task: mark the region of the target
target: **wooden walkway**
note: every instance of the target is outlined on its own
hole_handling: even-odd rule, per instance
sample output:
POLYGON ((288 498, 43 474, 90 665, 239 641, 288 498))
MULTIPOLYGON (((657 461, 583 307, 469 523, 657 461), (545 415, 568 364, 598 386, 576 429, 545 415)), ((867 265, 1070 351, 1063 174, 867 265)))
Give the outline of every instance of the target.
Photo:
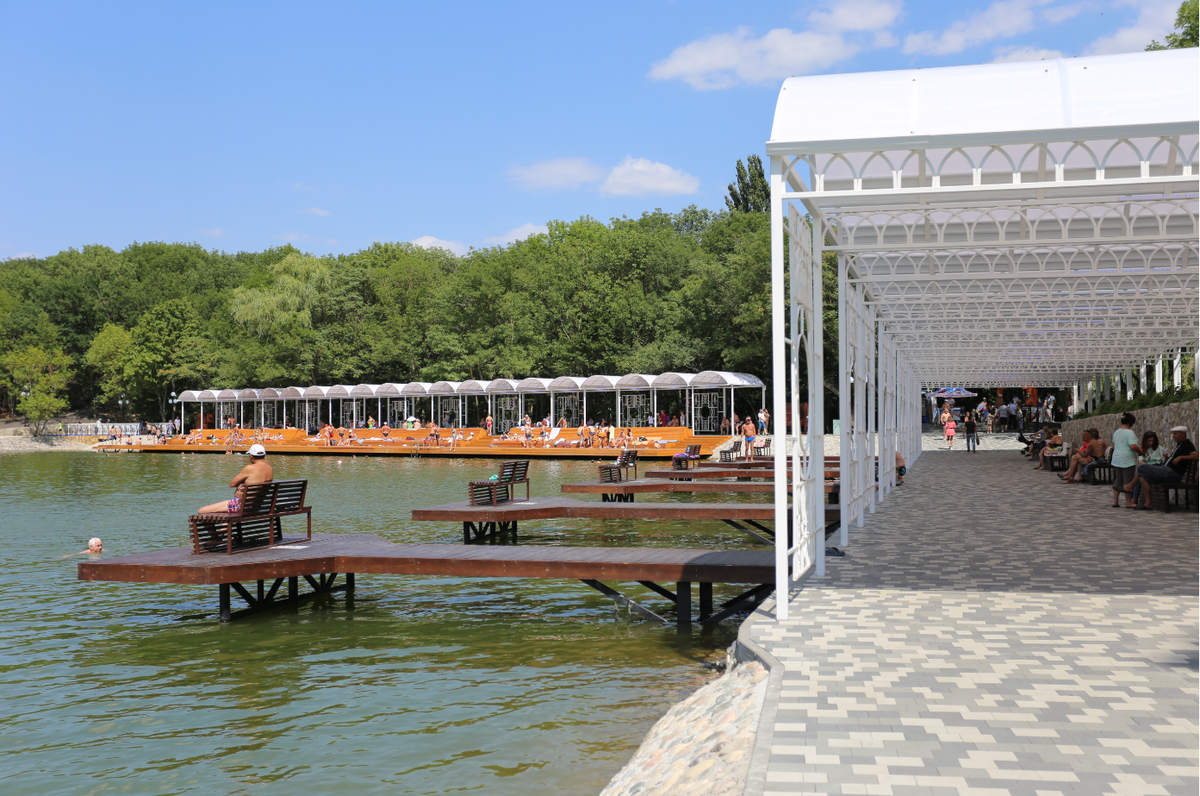
POLYGON ((235 554, 193 554, 189 546, 83 562, 78 565, 79 580, 204 585, 219 585, 221 621, 301 599, 298 582, 303 578, 314 590, 304 597, 355 588, 355 573, 497 578, 577 579, 644 616, 666 620, 609 587, 601 581, 636 582, 675 603, 676 624, 686 625, 692 622, 692 584, 699 584, 699 620, 704 623, 718 622, 748 601, 757 600, 773 588, 774 560, 772 551, 721 551, 686 549, 610 548, 429 544, 394 544, 374 535, 314 534, 311 542, 301 538, 273 547, 250 550, 235 554), (752 589, 717 607, 712 601, 712 583, 754 584, 752 589), (231 611, 231 593, 239 594, 249 607, 239 611, 231 611), (675 582, 674 592, 659 582, 675 582), (280 593, 286 583, 286 598, 280 593))

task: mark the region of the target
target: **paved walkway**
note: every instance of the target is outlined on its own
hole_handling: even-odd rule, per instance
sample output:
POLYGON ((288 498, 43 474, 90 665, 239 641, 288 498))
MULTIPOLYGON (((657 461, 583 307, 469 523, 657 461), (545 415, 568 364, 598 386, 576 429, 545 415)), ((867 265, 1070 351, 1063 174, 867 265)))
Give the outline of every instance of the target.
POLYGON ((784 664, 765 793, 1032 796, 1060 794, 1197 794, 1197 686, 1197 515, 1111 509, 1108 487, 1062 485, 1015 452, 930 452, 926 452, 862 529, 853 529, 846 557, 827 561, 829 575, 794 594, 788 622, 761 621, 751 635, 784 664))

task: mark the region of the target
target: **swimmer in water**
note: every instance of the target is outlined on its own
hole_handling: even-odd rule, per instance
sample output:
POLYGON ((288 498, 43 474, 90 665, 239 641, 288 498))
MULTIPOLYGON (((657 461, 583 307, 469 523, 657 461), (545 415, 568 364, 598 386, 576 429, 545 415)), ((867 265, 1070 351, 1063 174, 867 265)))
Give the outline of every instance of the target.
POLYGON ((79 555, 98 555, 102 553, 103 549, 103 544, 101 539, 97 537, 92 537, 88 543, 88 548, 82 551, 64 556, 61 558, 67 558, 79 555))

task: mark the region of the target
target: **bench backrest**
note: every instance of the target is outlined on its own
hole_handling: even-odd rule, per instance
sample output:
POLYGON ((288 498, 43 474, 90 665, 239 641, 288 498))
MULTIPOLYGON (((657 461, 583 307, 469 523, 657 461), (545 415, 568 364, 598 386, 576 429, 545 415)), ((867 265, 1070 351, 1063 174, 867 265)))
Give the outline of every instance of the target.
POLYGON ((499 483, 519 483, 527 480, 527 473, 529 464, 529 460, 512 461, 502 462, 499 473, 498 480, 499 483))
POLYGON ((304 507, 307 485, 307 479, 294 479, 274 482, 277 486, 274 511, 281 512, 294 511, 304 507))
POLYGON ((686 446, 685 450, 685 454, 689 457, 699 457, 701 449, 701 445, 690 445, 686 446))
POLYGON ((617 466, 627 467, 632 466, 637 459, 638 453, 636 449, 628 449, 622 451, 618 457, 617 466))

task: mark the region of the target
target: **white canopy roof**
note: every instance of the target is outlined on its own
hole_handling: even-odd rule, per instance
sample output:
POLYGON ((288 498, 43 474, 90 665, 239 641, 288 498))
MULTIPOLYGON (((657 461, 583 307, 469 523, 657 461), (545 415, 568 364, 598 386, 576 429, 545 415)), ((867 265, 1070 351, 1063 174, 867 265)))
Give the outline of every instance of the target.
POLYGON ((659 375, 653 378, 652 386, 657 389, 682 389, 690 386, 696 377, 696 374, 691 374, 668 372, 659 375))
POLYGON ((765 387, 764 383, 759 378, 749 374, 723 371, 703 371, 692 379, 691 386, 696 387, 706 386, 711 387, 765 387))
POLYGON ((656 376, 647 374, 628 374, 619 378, 616 385, 618 389, 623 390, 635 391, 640 390, 649 390, 656 376))
POLYGON ((428 394, 431 383, 414 382, 405 384, 401 390, 401 394, 405 396, 424 396, 428 394))
POLYGON ((190 390, 184 390, 179 396, 178 400, 186 402, 195 402, 200 400, 199 396, 201 392, 190 390))
POLYGON ((430 395, 457 395, 460 382, 442 381, 431 384, 428 391, 430 395))
POLYGON ((259 399, 260 390, 247 388, 248 389, 243 389, 237 392, 237 400, 245 402, 246 401, 254 401, 259 399))
POLYGON ((517 391, 523 393, 543 393, 548 391, 553 380, 551 379, 536 377, 529 377, 519 382, 517 386, 517 391))
POLYGON ((279 396, 281 400, 293 400, 302 399, 304 396, 304 388, 295 386, 291 386, 281 390, 279 396))
POLYGON ((331 388, 326 386, 311 386, 304 389, 303 396, 306 399, 319 399, 326 398, 331 388))
POLYGON ((620 377, 604 375, 595 375, 584 379, 581 385, 581 389, 585 391, 614 391, 620 377))
POLYGON ((489 384, 489 380, 467 380, 460 384, 458 390, 459 394, 468 395, 476 395, 485 393, 489 384))
POLYGON ((779 195, 789 204, 789 236, 800 241, 806 214, 819 225, 813 243, 839 254, 854 289, 861 289, 867 315, 878 319, 923 384, 1063 386, 1135 367, 1167 351, 1195 347, 1200 300, 1197 156, 1200 139, 1200 74, 1194 49, 1019 63, 792 78, 781 88, 769 151, 784 182, 779 195), (836 103, 822 112, 814 112, 815 96, 836 103))
POLYGON ((989 144, 1006 133, 1019 133, 1031 140, 1039 140, 1031 132, 1058 129, 1122 128, 1123 135, 1145 126, 1195 123, 1200 83, 1196 49, 1178 49, 1145 53, 938 68, 793 77, 786 80, 779 94, 768 152, 826 151, 835 141, 840 149, 848 141, 871 142, 871 149, 883 144, 932 142, 936 138, 980 136, 980 143, 989 144), (814 97, 837 102, 835 112, 814 112, 814 97))
POLYGON ((350 389, 350 395, 355 398, 368 397, 375 397, 381 385, 364 384, 360 384, 350 389))
POLYGON ((486 388, 487 394, 509 394, 516 393, 517 382, 509 379, 494 379, 489 382, 486 388))
POLYGON ((550 391, 555 392, 569 392, 580 391, 585 378, 579 377, 565 376, 554 379, 549 386, 550 391))

